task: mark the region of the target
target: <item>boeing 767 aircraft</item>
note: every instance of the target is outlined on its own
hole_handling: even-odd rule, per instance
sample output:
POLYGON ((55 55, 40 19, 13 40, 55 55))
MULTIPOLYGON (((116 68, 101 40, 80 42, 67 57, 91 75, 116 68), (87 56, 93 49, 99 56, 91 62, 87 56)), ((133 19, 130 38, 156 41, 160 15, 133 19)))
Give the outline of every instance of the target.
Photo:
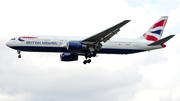
POLYGON ((164 38, 160 39, 162 35, 165 26, 168 18, 168 16, 161 16, 159 20, 150 27, 140 38, 134 39, 130 39, 112 38, 113 36, 119 32, 121 27, 122 27, 130 21, 131 20, 125 20, 116 25, 113 26, 103 31, 92 36, 87 38, 77 37, 71 37, 51 36, 18 36, 12 39, 6 43, 7 46, 13 49, 17 50, 18 56, 18 58, 21 58, 21 51, 36 52, 62 52, 62 54, 60 54, 60 57, 61 61, 76 61, 78 60, 78 56, 85 56, 85 60, 83 62, 84 64, 92 62, 91 61, 90 57, 96 57, 96 54, 128 54, 135 53, 157 49, 163 48, 166 47, 165 42, 166 42, 173 37, 174 37, 174 35, 170 35, 164 38))

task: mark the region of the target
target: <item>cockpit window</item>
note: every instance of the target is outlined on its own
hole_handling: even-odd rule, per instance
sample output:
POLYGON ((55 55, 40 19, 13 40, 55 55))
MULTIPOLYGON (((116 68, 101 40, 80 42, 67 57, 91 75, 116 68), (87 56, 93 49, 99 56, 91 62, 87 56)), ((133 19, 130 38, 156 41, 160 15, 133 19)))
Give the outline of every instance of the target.
POLYGON ((10 39, 13 40, 15 40, 15 38, 10 39))

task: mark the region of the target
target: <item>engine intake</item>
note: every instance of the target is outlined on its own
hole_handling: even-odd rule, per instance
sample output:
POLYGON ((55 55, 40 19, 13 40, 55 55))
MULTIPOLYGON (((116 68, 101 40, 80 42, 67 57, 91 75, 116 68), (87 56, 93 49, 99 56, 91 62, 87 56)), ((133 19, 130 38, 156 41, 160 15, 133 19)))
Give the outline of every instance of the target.
POLYGON ((60 55, 61 62, 62 61, 77 61, 78 59, 78 55, 70 53, 64 53, 60 55))

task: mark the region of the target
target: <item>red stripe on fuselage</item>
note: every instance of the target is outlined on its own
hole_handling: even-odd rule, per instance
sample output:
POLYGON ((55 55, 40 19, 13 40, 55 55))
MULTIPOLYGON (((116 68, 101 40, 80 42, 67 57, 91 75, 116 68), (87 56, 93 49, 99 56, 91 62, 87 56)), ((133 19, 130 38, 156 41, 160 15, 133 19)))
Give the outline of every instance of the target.
POLYGON ((19 38, 37 38, 39 37, 34 37, 28 36, 24 36, 19 38))

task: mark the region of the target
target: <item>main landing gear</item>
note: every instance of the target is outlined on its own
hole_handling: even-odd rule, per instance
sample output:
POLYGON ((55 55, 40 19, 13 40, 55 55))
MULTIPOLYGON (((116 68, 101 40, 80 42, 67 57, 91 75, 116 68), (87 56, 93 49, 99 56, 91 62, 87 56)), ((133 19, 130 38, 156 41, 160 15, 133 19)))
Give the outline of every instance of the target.
POLYGON ((88 60, 84 60, 83 63, 84 64, 92 62, 91 61, 91 59, 86 59, 88 60))
POLYGON ((86 58, 83 62, 83 64, 91 63, 91 59, 87 59, 89 58, 97 56, 96 55, 96 53, 94 51, 91 55, 91 53, 86 54, 85 57, 86 58))
POLYGON ((20 55, 21 51, 19 50, 17 50, 18 56, 18 58, 21 58, 21 53, 20 55))

